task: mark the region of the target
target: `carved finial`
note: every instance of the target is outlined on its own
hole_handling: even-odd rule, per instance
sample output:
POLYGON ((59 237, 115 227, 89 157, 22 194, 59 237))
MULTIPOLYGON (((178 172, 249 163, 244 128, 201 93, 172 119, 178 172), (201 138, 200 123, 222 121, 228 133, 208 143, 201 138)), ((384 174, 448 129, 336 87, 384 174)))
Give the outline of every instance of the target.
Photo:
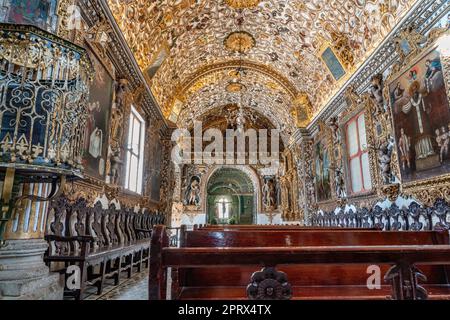
POLYGON ((278 271, 272 267, 267 267, 258 272, 254 273, 251 278, 251 282, 247 288, 247 294, 250 300, 287 300, 291 299, 292 295, 292 291, 291 286, 288 282, 287 275, 283 272, 278 271))

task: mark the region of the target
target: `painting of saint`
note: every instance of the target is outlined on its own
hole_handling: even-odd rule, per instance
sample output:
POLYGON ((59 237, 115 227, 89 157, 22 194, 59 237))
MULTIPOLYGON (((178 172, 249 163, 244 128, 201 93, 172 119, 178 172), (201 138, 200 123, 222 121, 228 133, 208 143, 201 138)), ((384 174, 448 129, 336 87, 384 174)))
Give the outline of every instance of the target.
POLYGON ((403 182, 408 182, 432 177, 450 172, 450 159, 448 154, 450 114, 448 99, 445 86, 442 66, 439 51, 433 50, 425 54, 413 65, 402 71, 401 75, 389 84, 390 101, 393 118, 397 149, 399 156, 401 175, 403 182))
POLYGON ((56 15, 56 10, 57 0, 11 0, 10 5, 8 17, 6 22, 17 24, 26 24, 33 25, 48 31, 56 31, 52 30, 54 25, 53 20, 57 18, 56 15))
POLYGON ((330 200, 331 198, 330 168, 330 162, 329 151, 323 143, 321 141, 315 145, 315 183, 317 199, 318 202, 330 200))
POLYGON ((192 206, 199 206, 200 204, 200 178, 196 176, 193 176, 190 181, 190 183, 186 190, 185 195, 185 205, 192 206))
POLYGON ((108 148, 108 137, 110 116, 112 104, 114 85, 113 79, 107 70, 99 60, 92 50, 88 46, 87 51, 94 67, 94 79, 90 86, 90 91, 88 107, 89 111, 85 131, 85 139, 83 163, 84 173, 87 175, 103 181, 106 177, 106 163, 108 148))

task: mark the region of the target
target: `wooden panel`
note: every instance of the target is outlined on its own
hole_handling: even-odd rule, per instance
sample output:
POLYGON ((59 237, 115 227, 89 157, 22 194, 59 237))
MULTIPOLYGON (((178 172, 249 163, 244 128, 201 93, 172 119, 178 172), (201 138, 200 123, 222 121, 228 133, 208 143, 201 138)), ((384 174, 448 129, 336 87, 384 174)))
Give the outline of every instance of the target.
POLYGON ((186 247, 282 247, 305 246, 342 246, 359 245, 363 246, 380 245, 409 245, 432 244, 449 244, 448 232, 410 232, 406 231, 402 232, 392 231, 346 231, 310 230, 296 231, 290 230, 282 231, 252 230, 251 232, 245 231, 230 230, 224 231, 186 231, 186 247))

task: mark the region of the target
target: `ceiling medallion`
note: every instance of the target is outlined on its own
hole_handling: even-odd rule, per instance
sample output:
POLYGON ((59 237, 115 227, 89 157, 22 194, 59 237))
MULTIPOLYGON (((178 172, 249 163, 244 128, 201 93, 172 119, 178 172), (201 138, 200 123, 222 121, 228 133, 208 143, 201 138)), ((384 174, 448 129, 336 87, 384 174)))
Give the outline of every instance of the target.
POLYGON ((226 91, 230 93, 238 93, 245 90, 246 89, 245 85, 242 84, 238 82, 230 82, 226 87, 226 91))
POLYGON ((243 54, 247 53, 256 45, 256 41, 253 36, 249 33, 244 31, 237 31, 231 33, 226 37, 224 41, 224 45, 228 50, 239 53, 243 54))
POLYGON ((225 0, 226 4, 231 7, 236 9, 253 8, 257 6, 261 1, 262 0, 225 0))

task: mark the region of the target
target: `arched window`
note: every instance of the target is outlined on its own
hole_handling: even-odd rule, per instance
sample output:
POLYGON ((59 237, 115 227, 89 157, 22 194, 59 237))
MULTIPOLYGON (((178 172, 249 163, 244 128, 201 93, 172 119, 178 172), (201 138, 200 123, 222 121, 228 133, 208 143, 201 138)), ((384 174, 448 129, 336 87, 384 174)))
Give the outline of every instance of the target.
POLYGON ((220 198, 216 205, 217 207, 218 214, 218 218, 222 220, 227 220, 230 218, 230 214, 231 204, 226 198, 220 198))

